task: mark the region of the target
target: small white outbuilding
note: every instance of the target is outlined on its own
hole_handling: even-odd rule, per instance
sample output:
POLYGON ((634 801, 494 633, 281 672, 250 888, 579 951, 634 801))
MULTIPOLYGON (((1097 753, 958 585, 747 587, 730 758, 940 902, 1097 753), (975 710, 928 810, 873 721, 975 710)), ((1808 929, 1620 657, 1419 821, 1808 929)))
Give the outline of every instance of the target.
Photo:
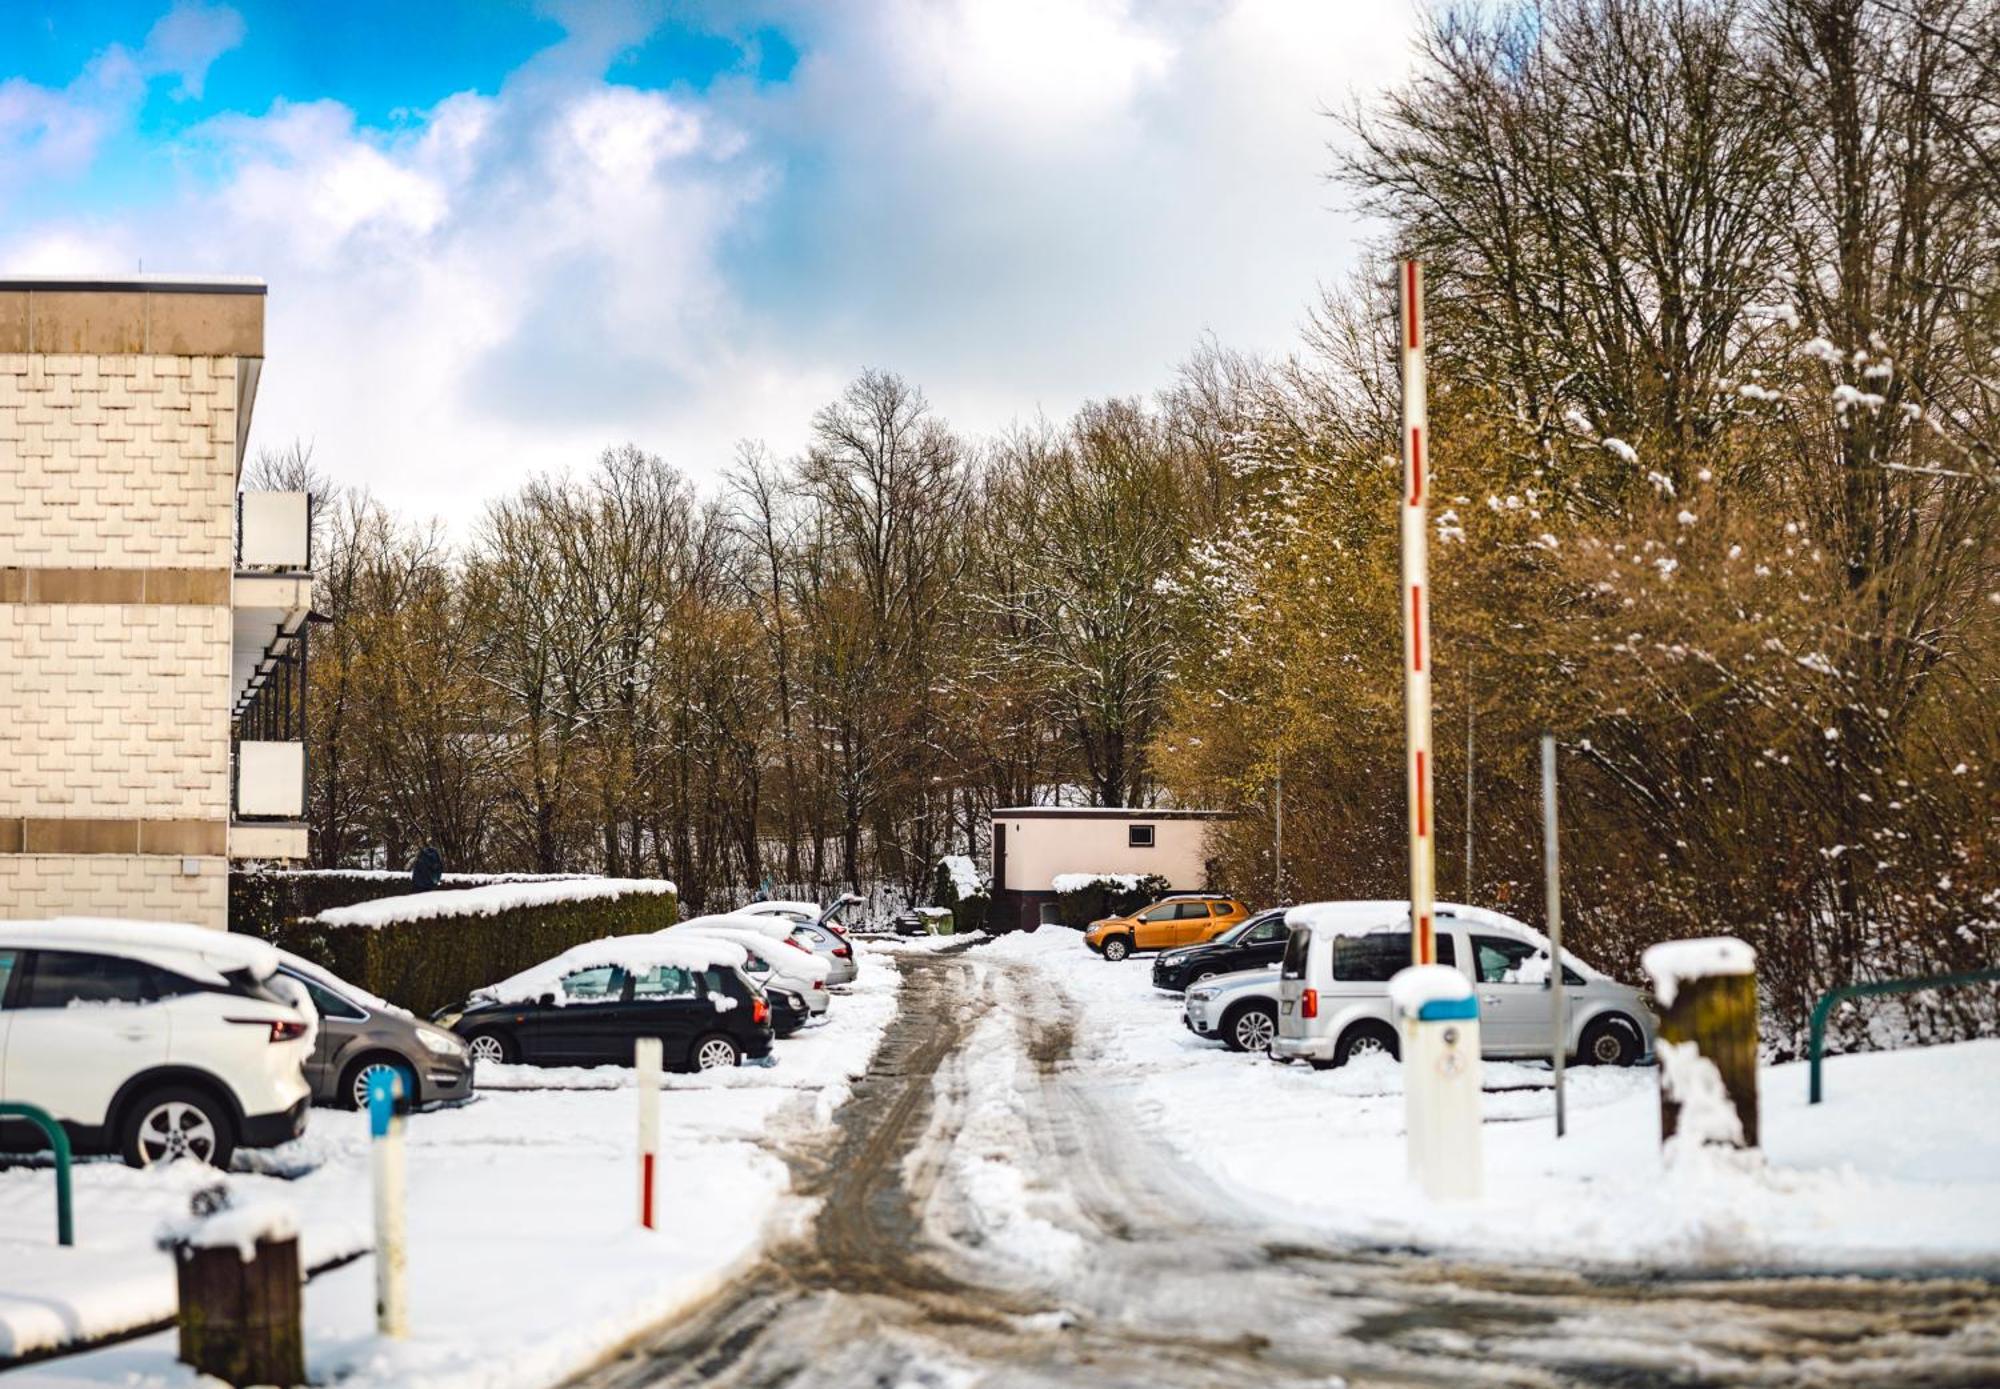
POLYGON ((993 930, 1030 929, 1053 917, 1056 877, 1068 874, 1127 874, 1159 876, 1175 891, 1195 891, 1210 887, 1209 829, 1227 815, 1217 811, 1148 808, 1024 806, 995 809, 991 821, 993 903, 988 918, 993 930))

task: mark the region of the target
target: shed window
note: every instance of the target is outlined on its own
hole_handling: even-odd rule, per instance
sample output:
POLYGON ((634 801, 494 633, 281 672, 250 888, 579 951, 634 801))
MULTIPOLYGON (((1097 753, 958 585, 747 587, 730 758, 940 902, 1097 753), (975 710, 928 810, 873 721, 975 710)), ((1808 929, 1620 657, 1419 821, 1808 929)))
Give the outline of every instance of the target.
POLYGON ((1133 824, 1128 827, 1128 846, 1136 848, 1152 848, 1155 842, 1155 827, 1150 824, 1133 824))

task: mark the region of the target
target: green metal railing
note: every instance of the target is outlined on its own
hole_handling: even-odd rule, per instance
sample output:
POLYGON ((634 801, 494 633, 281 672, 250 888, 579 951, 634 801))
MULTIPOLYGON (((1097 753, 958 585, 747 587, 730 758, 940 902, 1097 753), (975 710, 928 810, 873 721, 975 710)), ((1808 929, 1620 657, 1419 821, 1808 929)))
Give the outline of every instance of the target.
POLYGON ((1819 1104, 1823 1098, 1822 1065, 1825 1030, 1833 1009, 1841 1002, 1849 998, 1911 992, 2000 981, 2000 968, 1955 974, 1863 983, 1835 988, 1822 995, 1814 1006, 1810 1021, 1810 1083, 1809 1104, 1819 1104))
POLYGON ((37 1125, 47 1138, 55 1156, 58 1242, 63 1246, 74 1245, 73 1228, 71 1174, 72 1155, 68 1136, 59 1123, 46 1111, 36 1106, 19 1103, 0 1103, 0 1118, 20 1118, 37 1125))

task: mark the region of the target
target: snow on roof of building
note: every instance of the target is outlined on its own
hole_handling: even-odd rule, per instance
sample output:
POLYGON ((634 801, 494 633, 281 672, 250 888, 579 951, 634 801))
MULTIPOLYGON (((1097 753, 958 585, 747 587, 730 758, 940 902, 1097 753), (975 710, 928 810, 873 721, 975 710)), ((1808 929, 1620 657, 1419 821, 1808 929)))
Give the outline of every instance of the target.
POLYGON ((205 975, 210 982, 221 983, 226 972, 244 970, 261 980, 276 971, 280 957, 274 947, 253 937, 189 925, 132 921, 103 918, 65 917, 41 920, 0 922, 0 944, 55 948, 86 948, 94 945, 117 951, 172 957, 174 968, 186 973, 205 975))
POLYGON ((749 955, 743 946, 708 933, 669 930, 660 932, 607 937, 575 947, 508 978, 475 991, 474 998, 498 1003, 531 1001, 549 993, 561 997, 559 986, 563 978, 578 971, 609 965, 634 973, 665 967, 699 970, 718 967, 742 968, 749 955))
POLYGON ((403 895, 326 910, 313 919, 320 925, 378 928, 390 925, 448 917, 494 915, 508 910, 586 900, 675 893, 675 885, 668 880, 599 878, 489 884, 479 887, 403 895))

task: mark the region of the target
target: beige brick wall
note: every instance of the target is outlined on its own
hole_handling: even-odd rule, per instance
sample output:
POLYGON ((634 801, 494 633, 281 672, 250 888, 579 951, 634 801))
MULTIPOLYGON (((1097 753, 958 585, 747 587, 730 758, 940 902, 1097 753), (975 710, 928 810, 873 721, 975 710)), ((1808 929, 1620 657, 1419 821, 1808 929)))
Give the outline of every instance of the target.
POLYGON ((0 354, 0 566, 227 567, 232 563, 236 472, 236 362, 232 358, 44 355, 0 354))
POLYGON ((227 607, 0 603, 0 816, 158 819, 227 817, 229 807, 228 752, 231 616, 227 607))
POLYGON ((0 854, 0 918, 34 919, 58 915, 91 915, 192 924, 221 930, 227 927, 227 866, 224 858, 198 858, 198 875, 186 876, 179 857, 148 855, 46 855, 0 854))

